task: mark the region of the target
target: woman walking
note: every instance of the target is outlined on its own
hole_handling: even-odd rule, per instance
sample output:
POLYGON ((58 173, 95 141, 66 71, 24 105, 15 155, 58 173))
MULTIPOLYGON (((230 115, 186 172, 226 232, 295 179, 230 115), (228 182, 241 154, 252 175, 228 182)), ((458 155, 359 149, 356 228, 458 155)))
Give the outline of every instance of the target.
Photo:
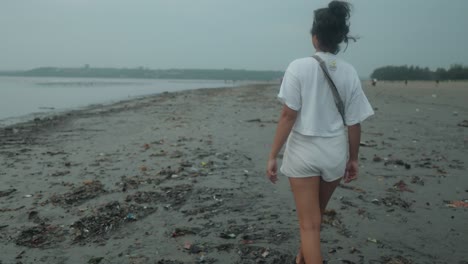
POLYGON ((350 5, 341 1, 332 1, 327 8, 315 10, 313 26, 311 32, 313 45, 316 50, 315 56, 295 60, 290 64, 285 73, 278 97, 283 102, 283 107, 267 164, 267 175, 274 184, 277 180, 277 156, 286 141, 283 161, 280 171, 288 177, 295 201, 300 228, 301 247, 295 261, 299 263, 314 264, 323 263, 320 248, 320 228, 322 215, 335 189, 343 177, 346 183, 358 177, 358 154, 361 130, 360 123, 374 113, 361 87, 361 83, 357 73, 351 65, 336 56, 340 49, 341 42, 348 43, 350 5))

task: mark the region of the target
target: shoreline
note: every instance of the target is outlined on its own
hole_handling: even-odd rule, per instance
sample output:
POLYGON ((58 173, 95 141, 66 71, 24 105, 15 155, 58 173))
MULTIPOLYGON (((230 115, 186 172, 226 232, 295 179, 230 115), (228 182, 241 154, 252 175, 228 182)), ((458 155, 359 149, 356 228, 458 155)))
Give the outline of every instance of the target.
MULTIPOLYGON (((145 263, 174 264, 185 263, 282 264, 291 262, 299 246, 298 227, 293 200, 286 177, 281 176, 277 185, 271 185, 264 176, 264 167, 281 108, 276 96, 279 86, 265 84, 232 88, 202 89, 160 94, 71 112, 48 119, 23 123, 0 129, 0 253, 0 261, 7 263, 145 263)), ((465 222, 468 208, 460 207, 468 196, 468 179, 465 174, 468 154, 468 128, 457 126, 468 114, 464 99, 468 94, 468 83, 451 86, 429 87, 425 84, 417 83, 405 87, 398 84, 383 84, 374 88, 366 86, 365 91, 377 114, 363 124, 362 140, 367 146, 361 147, 359 180, 340 185, 330 203, 322 228, 322 249, 324 257, 332 263, 462 263, 467 259, 464 250, 467 241, 465 222), (441 243, 431 243, 438 238, 441 243)))
MULTIPOLYGON (((263 84, 272 84, 276 82, 254 81, 250 81, 246 82, 242 81, 235 84, 234 82, 232 86, 209 87, 211 88, 202 87, 196 88, 190 88, 185 90, 175 91, 169 91, 155 92, 142 95, 136 95, 120 99, 110 99, 107 101, 103 101, 99 103, 91 103, 87 105, 77 106, 78 107, 65 108, 43 107, 45 109, 50 108, 50 111, 42 111, 32 112, 28 114, 17 116, 13 116, 0 119, 0 128, 5 128, 16 124, 28 122, 39 119, 48 118, 59 115, 66 115, 68 112, 86 110, 93 107, 103 107, 118 103, 141 98, 155 96, 164 93, 169 93, 192 90, 203 89, 235 88, 241 86, 263 84)), ((205 83, 210 81, 214 82, 218 82, 218 80, 170 80, 168 79, 164 81, 179 83, 184 83, 188 82, 191 84, 199 82, 200 83, 205 83)), ((33 78, 42 78, 40 77, 30 77, 33 78)), ((153 79, 146 79, 150 81, 153 79)), ((89 79, 88 77, 83 79, 89 79)), ((71 79, 69 78, 63 78, 66 79, 71 79)), ((111 80, 116 80, 114 79, 108 79, 111 80)))

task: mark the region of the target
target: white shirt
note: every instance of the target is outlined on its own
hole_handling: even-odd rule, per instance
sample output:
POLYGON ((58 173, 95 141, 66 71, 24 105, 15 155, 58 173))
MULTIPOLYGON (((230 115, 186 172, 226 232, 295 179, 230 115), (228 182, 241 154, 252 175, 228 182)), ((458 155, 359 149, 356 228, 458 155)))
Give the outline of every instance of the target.
MULTIPOLYGON (((332 91, 318 62, 313 57, 306 57, 292 62, 288 67, 284 76, 278 97, 284 104, 293 110, 298 111, 298 115, 293 130, 303 135, 312 136, 331 137, 339 135, 345 132, 345 129, 342 118, 336 107, 332 91)), ((345 119, 348 126, 360 123, 370 116, 375 114, 362 89, 359 77, 353 66, 330 53, 317 52, 316 54, 325 61, 332 79, 336 86, 345 106, 345 119)))

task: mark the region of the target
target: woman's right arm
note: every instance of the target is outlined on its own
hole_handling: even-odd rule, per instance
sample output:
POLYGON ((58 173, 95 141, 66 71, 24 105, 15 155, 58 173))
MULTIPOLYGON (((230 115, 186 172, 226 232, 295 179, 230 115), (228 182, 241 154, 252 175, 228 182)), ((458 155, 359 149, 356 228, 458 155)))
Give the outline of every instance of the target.
POLYGON ((360 143, 361 131, 361 127, 360 123, 354 125, 348 126, 348 130, 349 152, 349 158, 346 169, 345 182, 349 182, 357 178, 358 176, 358 156, 360 143))
POLYGON ((267 165, 267 175, 274 184, 277 180, 277 156, 287 139, 293 127, 297 117, 297 111, 290 109, 288 106, 284 105, 278 123, 275 136, 273 142, 267 165))

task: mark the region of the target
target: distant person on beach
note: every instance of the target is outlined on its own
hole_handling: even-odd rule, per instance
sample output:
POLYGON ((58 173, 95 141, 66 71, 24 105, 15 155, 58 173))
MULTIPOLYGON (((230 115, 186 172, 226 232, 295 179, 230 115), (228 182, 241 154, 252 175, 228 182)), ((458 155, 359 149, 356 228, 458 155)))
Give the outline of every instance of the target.
POLYGON ((372 79, 371 83, 373 84, 371 85, 375 87, 377 83, 377 79, 372 79))
POLYGON ((342 178, 348 182, 358 177, 358 154, 361 132, 360 123, 374 113, 362 89, 359 76, 353 66, 336 56, 340 49, 339 45, 343 42, 347 44, 352 37, 348 36, 349 30, 350 4, 342 1, 332 1, 327 8, 315 9, 313 26, 311 30, 312 42, 318 57, 307 57, 293 61, 286 70, 278 96, 283 105, 267 165, 266 173, 271 182, 276 183, 278 179, 277 162, 278 154, 286 141, 283 161, 280 169, 281 173, 288 177, 295 201, 300 228, 300 248, 294 262, 299 263, 314 264, 323 263, 320 248, 320 231, 322 216, 329 200, 342 178), (337 98, 341 98, 342 104, 334 104, 337 98), (333 90, 332 81, 337 89, 333 90), (327 70, 331 81, 326 76, 327 70))

